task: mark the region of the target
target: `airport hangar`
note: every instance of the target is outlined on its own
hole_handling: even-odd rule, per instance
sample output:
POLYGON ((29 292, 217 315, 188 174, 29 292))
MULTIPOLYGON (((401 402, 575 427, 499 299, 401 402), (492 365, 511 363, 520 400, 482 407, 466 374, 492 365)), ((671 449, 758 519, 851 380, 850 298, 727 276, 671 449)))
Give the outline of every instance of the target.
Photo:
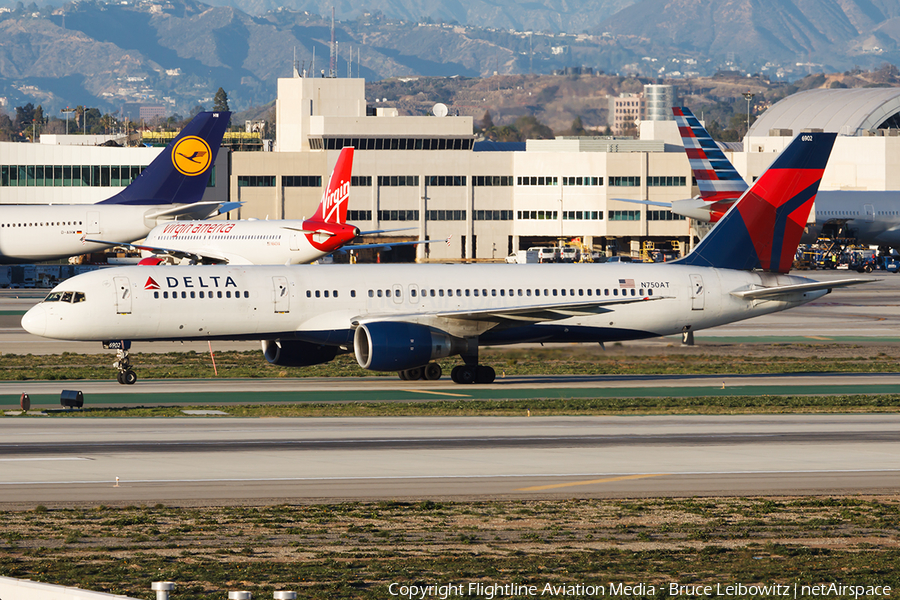
MULTIPOLYGON (((441 243, 415 249, 417 260, 502 259, 514 250, 577 238, 597 252, 637 255, 646 241, 665 249, 675 241, 686 251, 697 237, 692 221, 675 217, 664 208, 618 201, 622 198, 669 202, 697 194, 674 121, 641 121, 641 139, 566 138, 531 140, 515 148, 474 141, 472 116, 399 116, 393 107, 375 108, 365 99, 363 78, 279 78, 274 152, 220 152, 206 200, 242 200, 242 208, 229 214, 233 218, 301 218, 313 215, 341 146, 356 146, 349 220, 364 230, 412 228, 387 234, 392 239, 451 239, 449 245, 441 243)), ((795 94, 771 106, 753 125, 741 151, 725 152, 748 182, 759 176, 795 133, 812 128, 840 133, 824 177, 822 189, 900 190, 900 113, 900 88, 814 90, 795 94)), ((115 194, 143 167, 161 150, 67 145, 87 141, 84 136, 43 136, 40 144, 0 143, 0 203, 93 203, 115 194)))

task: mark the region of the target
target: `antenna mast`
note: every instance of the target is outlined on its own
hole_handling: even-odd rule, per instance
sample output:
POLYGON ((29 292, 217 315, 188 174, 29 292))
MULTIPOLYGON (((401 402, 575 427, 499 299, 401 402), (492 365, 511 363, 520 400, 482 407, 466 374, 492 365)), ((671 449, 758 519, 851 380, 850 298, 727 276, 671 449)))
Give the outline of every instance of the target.
POLYGON ((329 77, 336 77, 336 53, 335 30, 334 22, 335 18, 335 10, 333 5, 332 9, 331 30, 330 64, 329 67, 329 77))

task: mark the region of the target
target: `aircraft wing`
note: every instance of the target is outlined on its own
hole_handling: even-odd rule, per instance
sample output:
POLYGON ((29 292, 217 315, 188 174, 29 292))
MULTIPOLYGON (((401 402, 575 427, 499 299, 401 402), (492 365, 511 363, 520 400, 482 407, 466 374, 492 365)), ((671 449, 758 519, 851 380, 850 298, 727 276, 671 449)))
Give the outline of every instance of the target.
POLYGON ((829 292, 834 288, 846 287, 861 284, 870 283, 879 280, 871 279, 849 279, 830 282, 816 282, 810 283, 771 287, 760 287, 752 289, 730 292, 733 296, 744 299, 751 300, 761 299, 762 300, 772 300, 785 295, 823 290, 828 290, 829 292))
POLYGON ((217 253, 207 251, 203 252, 192 252, 162 247, 152 246, 141 244, 116 242, 92 239, 87 239, 84 241, 115 246, 121 246, 141 250, 145 250, 157 254, 166 254, 179 259, 187 258, 199 262, 208 261, 206 262, 225 263, 230 262, 228 257, 217 253))
POLYGON ((176 217, 190 219, 204 219, 239 207, 242 203, 229 202, 225 203, 216 201, 204 201, 188 204, 183 204, 156 211, 148 212, 145 218, 152 219, 157 219, 163 217, 176 217))
POLYGON ((392 242, 352 245, 346 245, 340 248, 339 251, 350 251, 362 249, 375 248, 383 248, 389 250, 394 246, 399 246, 414 245, 434 243, 446 243, 449 238, 443 239, 414 241, 398 242, 392 242))
POLYGON ((475 310, 445 311, 436 311, 432 313, 369 315, 358 321, 364 323, 383 320, 400 321, 424 317, 439 320, 443 319, 476 322, 487 324, 514 324, 519 325, 523 322, 545 322, 565 319, 577 316, 595 315, 612 311, 611 306, 667 299, 665 296, 643 297, 626 297, 610 299, 500 308, 490 308, 475 310))

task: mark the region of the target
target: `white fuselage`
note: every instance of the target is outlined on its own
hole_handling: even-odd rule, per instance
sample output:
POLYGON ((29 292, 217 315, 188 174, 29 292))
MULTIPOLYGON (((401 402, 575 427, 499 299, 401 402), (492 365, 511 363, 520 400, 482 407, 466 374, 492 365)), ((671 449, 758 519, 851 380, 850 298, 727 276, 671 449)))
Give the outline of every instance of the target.
MULTIPOLYGON (((157 225, 146 237, 144 245, 215 258, 233 265, 279 265, 308 263, 321 257, 325 252, 315 248, 300 230, 304 229, 302 220, 232 220, 228 221, 174 221, 157 225)), ((145 250, 144 255, 151 254, 145 250)))
POLYGON ((157 212, 166 205, 136 206, 112 204, 80 205, 0 205, 0 264, 27 263, 58 259, 92 252, 111 247, 107 244, 85 242, 83 238, 96 238, 131 242, 144 237, 157 222, 144 217, 149 212, 157 212))
POLYGON ((54 291, 83 292, 83 302, 41 302, 26 314, 21 324, 31 333, 52 338, 74 340, 294 339, 333 345, 349 344, 358 323, 395 320, 431 326, 458 337, 479 337, 480 343, 500 344, 533 341, 605 341, 646 338, 703 329, 797 306, 827 294, 826 290, 794 294, 771 301, 741 299, 730 293, 755 287, 808 283, 808 279, 793 276, 668 264, 621 264, 595 265, 378 265, 126 267, 81 274, 58 285, 54 291), (507 311, 515 309, 647 297, 646 301, 603 305, 592 313, 539 322, 522 320, 520 325, 501 318, 498 326, 483 314, 485 310, 507 311))

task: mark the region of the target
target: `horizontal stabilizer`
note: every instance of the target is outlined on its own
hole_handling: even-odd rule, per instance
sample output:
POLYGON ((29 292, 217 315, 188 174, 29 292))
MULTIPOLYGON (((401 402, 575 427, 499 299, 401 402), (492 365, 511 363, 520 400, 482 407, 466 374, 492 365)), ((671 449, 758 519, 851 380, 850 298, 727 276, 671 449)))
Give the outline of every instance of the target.
POLYGON ((667 208, 672 208, 672 202, 653 201, 647 200, 630 199, 620 198, 613 198, 612 200, 618 201, 645 205, 650 206, 657 206, 667 208))
POLYGON ((216 215, 222 206, 228 203, 224 203, 217 201, 202 201, 188 204, 182 204, 161 210, 150 212, 146 215, 146 219, 158 219, 162 217, 173 217, 186 218, 192 220, 201 220, 216 215))
POLYGON ((353 251, 363 249, 376 248, 389 249, 394 246, 400 246, 417 245, 435 243, 446 243, 450 238, 446 238, 444 239, 413 241, 399 242, 392 242, 352 245, 346 245, 339 250, 344 251, 350 250, 353 251))
POLYGON ((816 282, 810 283, 771 287, 761 287, 753 289, 730 292, 732 296, 749 300, 755 300, 759 299, 768 300, 776 299, 781 296, 823 290, 830 292, 833 288, 838 288, 861 284, 870 283, 879 280, 873 279, 848 279, 830 282, 816 282))

